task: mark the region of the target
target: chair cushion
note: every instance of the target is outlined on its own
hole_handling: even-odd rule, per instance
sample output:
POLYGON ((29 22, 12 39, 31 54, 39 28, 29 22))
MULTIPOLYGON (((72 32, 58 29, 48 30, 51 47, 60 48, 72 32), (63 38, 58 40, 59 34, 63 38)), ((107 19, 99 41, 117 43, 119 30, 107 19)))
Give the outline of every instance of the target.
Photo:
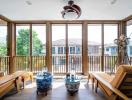
MULTIPOLYGON (((94 76, 92 77, 96 77, 97 76, 110 83, 113 79, 113 75, 110 75, 104 72, 93 72, 90 74, 94 76)), ((103 93, 106 93, 106 95, 110 96, 113 92, 106 86, 103 84, 101 80, 98 80, 99 84, 98 85, 101 90, 105 92, 103 93)))
MULTIPOLYGON (((114 75, 110 75, 104 72, 100 72, 96 73, 96 74, 105 80, 110 83, 113 79, 114 75)), ((104 83, 99 82, 99 86, 107 95, 111 95, 113 93, 108 87, 103 84, 104 83)))
POLYGON ((110 75, 104 72, 100 72, 96 73, 96 74, 101 77, 105 80, 109 82, 111 82, 112 81, 114 76, 112 75, 110 75))
POLYGON ((23 80, 34 80, 32 79, 33 77, 33 73, 31 72, 26 72, 21 76, 25 79, 23 80))
POLYGON ((119 87, 121 83, 124 78, 125 73, 128 72, 132 72, 132 66, 128 65, 120 65, 119 68, 118 68, 116 73, 115 76, 111 82, 112 86, 115 86, 113 87, 118 88, 119 87))

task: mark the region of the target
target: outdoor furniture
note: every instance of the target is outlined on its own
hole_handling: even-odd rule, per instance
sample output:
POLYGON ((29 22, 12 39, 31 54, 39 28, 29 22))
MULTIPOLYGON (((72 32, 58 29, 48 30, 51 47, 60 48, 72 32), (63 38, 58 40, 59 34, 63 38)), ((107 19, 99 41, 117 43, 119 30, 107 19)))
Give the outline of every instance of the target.
POLYGON ((88 84, 90 79, 91 79, 92 87, 92 89, 94 89, 95 77, 93 74, 95 73, 101 76, 106 80, 110 82, 114 77, 114 74, 110 75, 104 72, 90 72, 88 75, 88 82, 87 82, 88 84))
POLYGON ((24 86, 25 81, 26 81, 30 79, 32 79, 33 76, 31 75, 33 75, 32 72, 20 71, 16 71, 18 72, 15 72, 9 75, 6 75, 2 77, 0 77, 0 97, 1 97, 11 90, 11 89, 16 88, 17 92, 21 90, 21 89, 22 84, 24 89, 24 86), (26 77, 32 77, 28 79, 26 77))
POLYGON ((68 92, 72 95, 77 92, 78 92, 80 84, 80 80, 77 75, 75 75, 67 74, 65 80, 65 85, 68 92))
POLYGON ((99 87, 106 95, 109 99, 114 100, 122 98, 122 99, 126 100, 130 100, 130 97, 132 100, 132 66, 126 65, 123 65, 119 66, 119 67, 115 75, 114 76, 114 77, 102 72, 100 73, 96 73, 94 72, 90 73, 94 81, 95 85, 95 92, 97 92, 97 88, 99 87))
POLYGON ((43 94, 47 95, 47 91, 52 88, 52 75, 51 74, 47 72, 42 72, 44 73, 38 73, 38 75, 36 77, 37 91, 36 91, 38 95, 39 91, 41 93, 45 93, 43 94))
POLYGON ((33 82, 33 72, 24 72, 26 73, 22 74, 21 78, 23 83, 23 88, 25 88, 25 85, 27 81, 29 81, 33 82))
POLYGON ((0 77, 0 97, 1 97, 11 90, 11 89, 16 88, 17 91, 21 90, 20 89, 20 85, 21 79, 18 77, 22 77, 20 76, 26 72, 20 71, 18 71, 10 75, 5 75, 7 76, 0 77))

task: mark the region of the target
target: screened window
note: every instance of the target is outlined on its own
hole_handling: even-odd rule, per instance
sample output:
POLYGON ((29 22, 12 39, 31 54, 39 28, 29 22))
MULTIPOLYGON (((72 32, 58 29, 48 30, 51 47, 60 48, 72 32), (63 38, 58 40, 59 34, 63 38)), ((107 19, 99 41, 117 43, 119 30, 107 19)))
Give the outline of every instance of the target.
POLYGON ((75 54, 75 47, 70 47, 70 54, 75 54))
POLYGON ((109 48, 106 48, 106 51, 109 51, 109 48))
POLYGON ((0 19, 0 56, 6 56, 7 54, 7 22, 4 21, 0 19))
POLYGON ((17 25, 16 28, 16 55, 29 55, 30 53, 30 30, 29 32, 30 28, 29 30, 29 25, 17 25))
POLYGON ((58 54, 63 54, 63 47, 58 47, 58 54))
POLYGON ((55 47, 52 47, 52 54, 55 54, 55 47))
POLYGON ((81 48, 80 47, 76 47, 76 54, 80 54, 81 52, 81 48))
POLYGON ((130 56, 132 56, 132 46, 130 46, 130 56))
POLYGON ((33 24, 32 27, 32 55, 46 55, 46 28, 45 24, 33 24))
POLYGON ((99 24, 88 24, 88 36, 87 34, 88 38, 88 54, 93 55, 101 55, 102 48, 101 47, 101 38, 102 40, 101 35, 101 25, 99 24))
POLYGON ((132 42, 131 43, 132 39, 132 20, 131 20, 127 22, 127 28, 126 26, 127 30, 126 29, 127 33, 127 37, 131 38, 130 39, 130 41, 128 45, 127 44, 128 49, 127 50, 128 56, 132 56, 132 51, 131 53, 132 46, 131 48, 132 42))
POLYGON ((104 54, 109 54, 110 56, 117 55, 117 50, 116 52, 117 45, 115 45, 114 40, 117 39, 118 31, 118 25, 116 24, 104 24, 104 46, 105 44, 104 49, 106 45, 108 49, 108 47, 111 48, 111 52, 104 52, 104 54))

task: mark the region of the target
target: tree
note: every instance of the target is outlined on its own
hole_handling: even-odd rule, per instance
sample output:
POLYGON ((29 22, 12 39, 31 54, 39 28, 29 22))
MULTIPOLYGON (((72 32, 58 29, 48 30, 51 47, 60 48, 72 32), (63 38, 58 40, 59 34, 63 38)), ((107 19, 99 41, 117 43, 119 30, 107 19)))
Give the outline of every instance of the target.
POLYGON ((7 55, 7 47, 5 43, 0 43, 0 56, 4 56, 7 55))
MULTIPOLYGON (((17 55, 29 55, 30 49, 30 40, 29 29, 22 29, 18 31, 18 36, 16 41, 17 47, 17 55)), ((32 31, 32 53, 33 55, 37 55, 42 54, 43 46, 43 45, 40 39, 38 38, 38 34, 34 31, 32 31)))

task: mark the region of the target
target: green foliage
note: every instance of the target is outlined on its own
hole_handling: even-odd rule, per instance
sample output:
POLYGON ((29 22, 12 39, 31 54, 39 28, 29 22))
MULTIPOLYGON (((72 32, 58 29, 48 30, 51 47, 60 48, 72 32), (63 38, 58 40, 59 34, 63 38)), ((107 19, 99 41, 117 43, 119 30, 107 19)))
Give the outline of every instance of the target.
POLYGON ((0 56, 4 56, 7 55, 7 47, 5 43, 0 43, 0 56))
POLYGON ((32 39, 32 44, 33 42, 32 47, 32 51, 33 55, 38 55, 42 54, 43 46, 43 45, 40 39, 37 38, 38 34, 34 31, 33 30, 32 39))
MULTIPOLYGON (((30 49, 30 40, 29 29, 22 29, 18 31, 18 35, 16 40, 17 48, 17 55, 29 55, 30 49)), ((34 55, 38 55, 42 54, 43 46, 42 42, 41 41, 38 37, 38 34, 34 31, 32 31, 32 54, 34 55)))

